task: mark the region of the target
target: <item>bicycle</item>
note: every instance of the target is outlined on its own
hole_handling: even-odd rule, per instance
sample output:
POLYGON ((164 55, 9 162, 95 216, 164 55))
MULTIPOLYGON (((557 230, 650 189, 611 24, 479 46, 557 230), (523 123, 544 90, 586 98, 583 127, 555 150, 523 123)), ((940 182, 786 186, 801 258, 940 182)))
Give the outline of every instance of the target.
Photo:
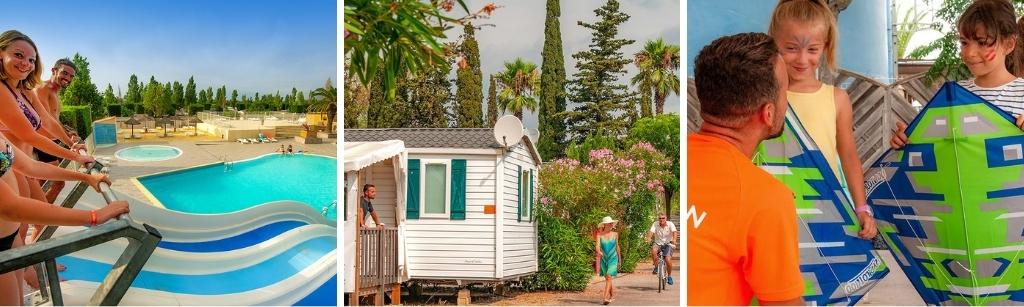
MULTIPOLYGON (((658 274, 658 293, 661 293, 666 287, 667 280, 668 276, 666 272, 667 268, 664 258, 663 250, 659 247, 657 260, 656 267, 658 274)), ((669 254, 671 251, 675 246, 670 243, 666 243, 669 247, 669 254)))

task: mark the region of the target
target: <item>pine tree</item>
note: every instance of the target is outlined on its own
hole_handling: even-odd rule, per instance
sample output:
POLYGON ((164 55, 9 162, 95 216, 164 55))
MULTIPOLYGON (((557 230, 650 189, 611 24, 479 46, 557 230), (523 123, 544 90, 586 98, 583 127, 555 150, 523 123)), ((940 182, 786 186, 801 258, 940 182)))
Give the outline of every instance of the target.
POLYGON ((191 75, 185 88, 184 97, 184 103, 185 107, 189 114, 193 114, 192 108, 197 102, 196 85, 192 76, 191 75))
POLYGON ((125 114, 134 114, 135 106, 142 103, 142 87, 138 80, 137 76, 134 74, 132 74, 129 80, 127 92, 125 98, 125 106, 126 112, 122 112, 125 114))
POLYGON ((494 126, 498 117, 498 110, 497 91, 496 76, 491 75, 489 79, 490 79, 488 92, 487 111, 487 126, 492 127, 494 126))
MULTIPOLYGON (((437 65, 430 71, 420 76, 409 78, 402 86, 402 96, 406 99, 404 105, 407 117, 411 120, 402 127, 421 128, 449 128, 449 116, 447 108, 453 98, 450 90, 451 82, 447 77, 451 68, 444 63, 437 65)), ((478 103, 476 111, 476 126, 470 127, 480 127, 480 107, 478 103)), ((458 115, 452 114, 457 122, 458 115)))
POLYGON ((173 114, 173 90, 172 83, 168 82, 162 86, 162 90, 161 97, 159 101, 157 115, 160 116, 170 115, 173 114))
POLYGON ((577 62, 576 67, 579 71, 573 75, 574 79, 569 84, 569 94, 568 99, 578 104, 574 110, 568 113, 567 122, 572 124, 571 130, 575 140, 581 142, 589 133, 600 132, 614 136, 624 135, 629 126, 630 109, 635 102, 635 93, 629 92, 627 85, 619 83, 618 78, 626 73, 625 68, 631 61, 623 57, 621 50, 625 45, 633 44, 634 40, 615 38, 618 34, 618 26, 629 19, 628 15, 619 11, 619 2, 615 0, 608 0, 606 4, 594 11, 600 20, 595 23, 578 22, 579 25, 593 31, 593 37, 589 50, 579 52, 573 55, 577 62))
MULTIPOLYGON (((102 96, 102 104, 105 109, 107 106, 119 104, 116 97, 115 97, 112 85, 108 84, 107 88, 104 92, 102 96)), ((120 116, 120 114, 106 114, 112 116, 120 116)))
POLYGON ((383 81, 382 73, 378 73, 371 82, 368 108, 367 115, 367 128, 393 128, 404 127, 407 120, 405 116, 405 109, 404 105, 406 100, 398 97, 400 94, 404 94, 407 90, 402 86, 406 83, 404 78, 399 78, 396 83, 395 89, 395 99, 388 99, 387 94, 380 85, 383 81))
POLYGON ((238 94, 237 89, 233 89, 231 95, 230 102, 230 106, 233 107, 237 108, 238 100, 238 94))
POLYGON ((475 38, 474 25, 467 23, 464 27, 464 34, 462 40, 462 44, 459 49, 462 54, 462 61, 459 63, 457 71, 456 113, 456 126, 464 128, 476 128, 482 126, 482 105, 483 101, 482 84, 482 76, 480 58, 478 44, 475 38))
POLYGON ((216 104, 220 106, 222 110, 224 108, 227 102, 226 94, 227 96, 226 87, 227 86, 222 85, 222 87, 218 88, 217 91, 216 100, 216 104))
POLYGON ((102 105, 102 98, 98 91, 96 86, 92 82, 90 75, 89 64, 86 58, 77 53, 73 56, 72 61, 77 68, 75 77, 69 85, 60 91, 60 99, 63 104, 68 105, 83 105, 90 106, 92 111, 93 116, 98 118, 106 114, 106 110, 102 105))
POLYGON ((179 81, 174 81, 172 88, 172 95, 171 99, 172 109, 172 114, 178 110, 182 109, 184 105, 184 87, 179 81))
POLYGON ((143 97, 143 105, 146 113, 150 115, 157 115, 158 110, 160 101, 162 94, 162 87, 160 83, 155 80, 155 77, 151 76, 151 80, 147 83, 143 97))
POLYGON ((560 0, 547 0, 547 14, 545 22, 545 38, 542 56, 540 99, 540 103, 538 115, 540 136, 538 142, 538 150, 542 158, 548 160, 564 155, 565 143, 565 118, 559 115, 566 110, 565 91, 566 75, 563 57, 563 52, 560 29, 560 0))

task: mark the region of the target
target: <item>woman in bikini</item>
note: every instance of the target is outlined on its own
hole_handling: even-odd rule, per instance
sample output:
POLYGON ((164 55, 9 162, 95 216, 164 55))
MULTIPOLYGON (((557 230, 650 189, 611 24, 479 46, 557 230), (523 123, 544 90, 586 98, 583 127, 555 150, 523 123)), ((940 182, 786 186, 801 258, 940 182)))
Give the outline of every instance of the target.
MULTIPOLYGON (((53 206, 41 201, 43 195, 37 181, 27 180, 26 176, 43 179, 88 181, 95 189, 100 181, 107 181, 103 175, 90 176, 32 160, 25 152, 31 152, 34 147, 59 157, 85 163, 95 161, 92 157, 77 154, 54 143, 38 132, 42 125, 28 100, 34 98, 29 89, 39 83, 39 71, 36 66, 39 60, 34 43, 24 34, 12 30, 0 34, 0 81, 7 91, 0 90, 0 172, 0 252, 24 244, 24 223, 47 225, 88 225, 105 221, 127 211, 127 202, 115 202, 103 209, 95 211, 72 210, 53 206)), ((13 305, 21 303, 21 290, 22 270, 0 275, 0 305, 13 305)))

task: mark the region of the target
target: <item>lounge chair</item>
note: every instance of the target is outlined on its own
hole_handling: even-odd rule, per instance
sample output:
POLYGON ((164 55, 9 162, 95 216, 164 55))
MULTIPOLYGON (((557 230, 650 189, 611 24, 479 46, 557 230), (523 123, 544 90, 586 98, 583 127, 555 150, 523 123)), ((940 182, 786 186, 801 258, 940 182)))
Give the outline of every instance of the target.
POLYGON ((249 143, 247 139, 242 138, 238 138, 237 140, 238 142, 243 144, 247 144, 249 143))
POLYGON ((254 138, 249 138, 250 143, 261 143, 258 139, 254 138))
POLYGON ((270 140, 270 142, 274 142, 275 143, 279 141, 271 137, 268 137, 268 140, 270 140))

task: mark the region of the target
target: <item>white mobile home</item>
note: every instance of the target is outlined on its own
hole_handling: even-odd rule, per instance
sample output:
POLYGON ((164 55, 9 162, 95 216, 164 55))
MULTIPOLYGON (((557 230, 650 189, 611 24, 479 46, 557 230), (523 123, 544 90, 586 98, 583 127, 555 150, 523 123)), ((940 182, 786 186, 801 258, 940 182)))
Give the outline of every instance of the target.
MULTIPOLYGON (((408 280, 456 281, 460 284, 479 282, 498 282, 516 278, 537 272, 537 233, 533 206, 538 193, 540 157, 532 141, 525 136, 507 148, 497 143, 492 129, 461 128, 441 129, 403 129, 345 129, 346 162, 350 159, 348 145, 401 141, 407 156, 404 161, 368 159, 373 164, 360 170, 346 170, 345 240, 347 249, 356 234, 357 209, 364 184, 375 184, 378 196, 371 202, 385 228, 398 227, 399 254, 408 280)), ((346 256, 346 272, 353 272, 354 264, 346 256)), ((372 217, 366 216, 366 225, 373 225, 372 217)), ((346 281, 346 292, 353 290, 346 281)))

